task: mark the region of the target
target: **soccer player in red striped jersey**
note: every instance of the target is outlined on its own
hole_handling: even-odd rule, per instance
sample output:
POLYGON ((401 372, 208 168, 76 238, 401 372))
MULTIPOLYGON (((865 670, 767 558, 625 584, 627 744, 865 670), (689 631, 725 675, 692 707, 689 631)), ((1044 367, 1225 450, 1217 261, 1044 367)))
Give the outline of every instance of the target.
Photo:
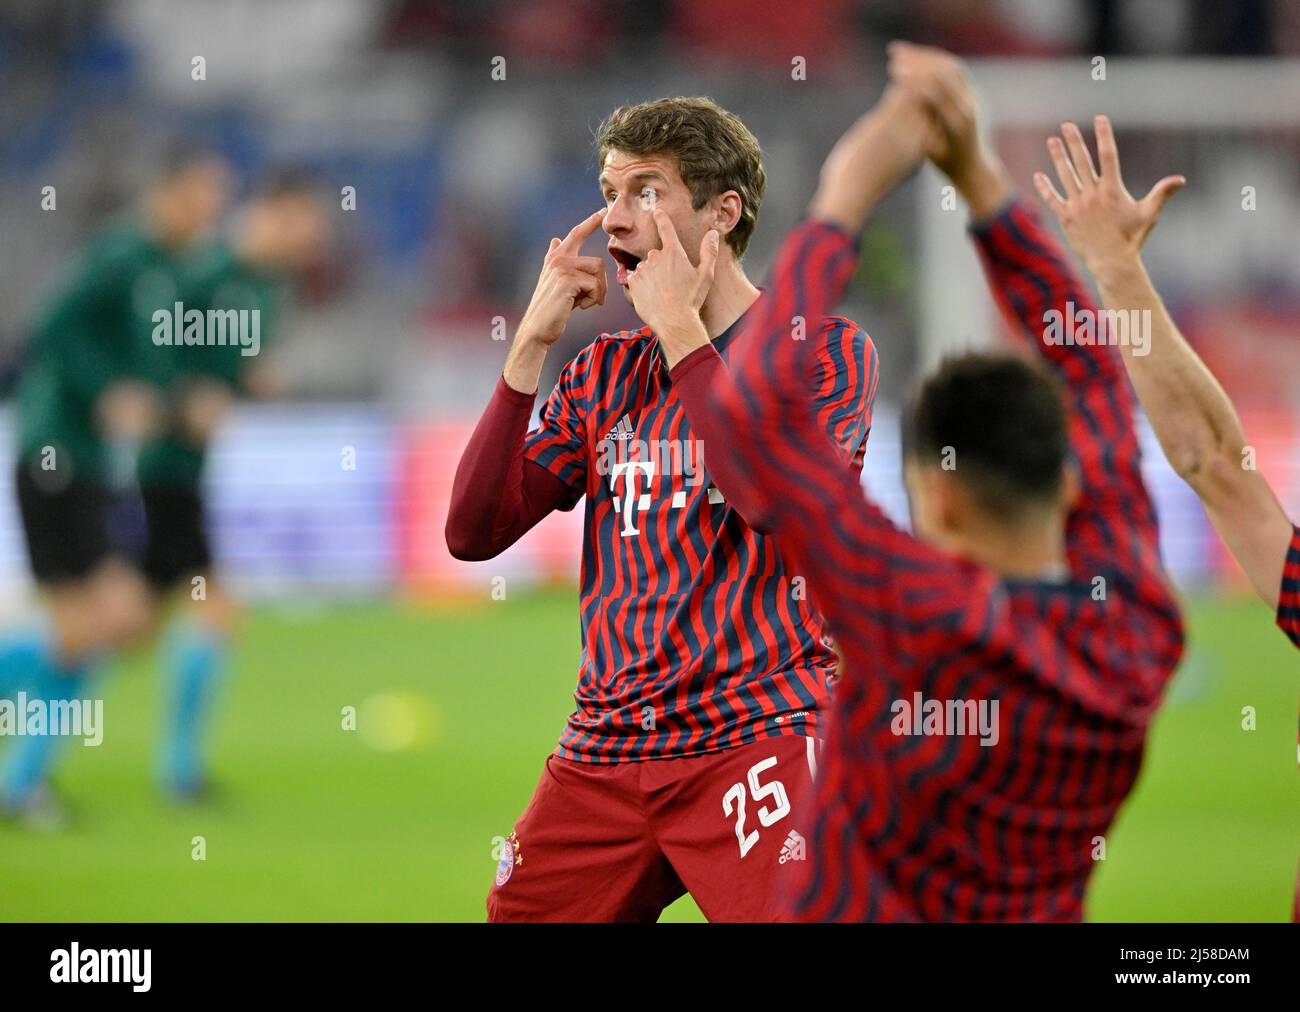
POLYGON ((792 900, 795 917, 813 920, 1073 920, 1082 917, 1084 889, 1114 817, 1139 773, 1147 728, 1183 648, 1181 620, 1158 558, 1156 519, 1142 480, 1128 388, 1114 348, 1058 342, 1044 323, 1068 307, 1093 308, 1093 301, 1027 203, 1012 195, 1000 166, 978 141, 974 97, 964 76, 915 65, 913 46, 891 49, 892 85, 879 105, 851 128, 828 158, 807 219, 788 236, 778 257, 769 297, 747 321, 725 370, 698 330, 685 325, 660 334, 681 396, 713 406, 697 413, 696 432, 709 443, 730 434, 729 455, 714 454, 714 477, 744 516, 770 532, 789 571, 807 575, 809 591, 844 656, 833 718, 816 785, 817 818, 808 843, 808 874, 792 900), (998 300, 1037 357, 982 352, 948 360, 924 382, 905 419, 905 470, 915 535, 897 528, 842 469, 806 395, 789 379, 805 367, 806 346, 789 338, 791 317, 819 318, 834 306, 857 263, 856 237, 879 198, 927 153, 971 206, 973 237, 998 300), (919 102, 934 120, 931 130, 916 131, 905 110, 919 102))
MULTIPOLYGON (((1145 413, 1172 467, 1197 492, 1211 520, 1261 598, 1276 611, 1276 623, 1300 648, 1300 527, 1291 522, 1269 484, 1254 466, 1240 419, 1222 387, 1178 330, 1147 274, 1139 252, 1167 197, 1185 181, 1171 176, 1153 197, 1135 201, 1122 182, 1116 142, 1109 119, 1099 115, 1095 119, 1097 169, 1076 124, 1062 124, 1061 136, 1049 139, 1048 148, 1065 195, 1059 194, 1044 173, 1035 174, 1036 188, 1058 219, 1069 242, 1095 280, 1107 310, 1143 314, 1151 321, 1147 346, 1122 346, 1123 360, 1145 413)), ((1297 880, 1293 918, 1300 922, 1300 884, 1297 880)))
MULTIPOLYGON (((687 890, 710 920, 773 919, 779 914, 772 883, 803 861, 804 814, 816 760, 814 744, 837 658, 796 574, 787 574, 769 540, 751 529, 710 480, 708 446, 693 435, 692 408, 678 397, 656 334, 671 322, 653 288, 636 281, 649 264, 685 265, 693 282, 683 304, 724 362, 737 330, 763 300, 741 265, 766 185, 758 143, 738 118, 705 99, 669 99, 616 110, 599 132, 600 185, 606 206, 552 244, 498 384, 458 466, 447 528, 448 545, 459 559, 487 559, 505 549, 550 512, 587 500, 581 586, 582 652, 574 710, 525 812, 505 844, 487 910, 491 920, 652 920, 687 890), (605 259, 581 254, 583 242, 603 228, 620 285, 645 326, 598 337, 565 366, 532 432, 528 427, 543 361, 575 311, 605 301, 605 259)), ((877 376, 875 351, 863 330, 843 318, 830 327, 808 327, 806 370, 796 379, 846 476, 859 480, 877 376)))

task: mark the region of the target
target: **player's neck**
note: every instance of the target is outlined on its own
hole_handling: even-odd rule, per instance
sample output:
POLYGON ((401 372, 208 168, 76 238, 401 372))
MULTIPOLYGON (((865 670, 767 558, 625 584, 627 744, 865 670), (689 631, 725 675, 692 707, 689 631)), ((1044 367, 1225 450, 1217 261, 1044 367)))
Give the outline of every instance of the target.
POLYGON ((731 257, 719 258, 713 283, 701 309, 701 318, 711 341, 727 330, 759 297, 761 291, 751 283, 738 262, 731 257))
POLYGON ((1005 578, 1016 580, 1053 580, 1066 578, 1069 571, 1063 530, 1060 525, 1047 522, 1030 522, 1014 526, 987 524, 976 530, 967 531, 964 538, 963 554, 980 564, 995 571, 1005 578))

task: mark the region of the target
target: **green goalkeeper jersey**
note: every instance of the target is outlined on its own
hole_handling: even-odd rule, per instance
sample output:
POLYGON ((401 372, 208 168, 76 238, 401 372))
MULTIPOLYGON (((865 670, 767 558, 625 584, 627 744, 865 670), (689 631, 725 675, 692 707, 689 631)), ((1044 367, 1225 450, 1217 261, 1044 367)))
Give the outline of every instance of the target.
POLYGON ((66 275, 40 305, 30 327, 31 340, 18 393, 19 450, 21 458, 75 479, 105 481, 109 453, 96 419, 96 399, 113 382, 129 379, 160 385, 166 382, 168 364, 151 340, 155 312, 172 304, 182 293, 185 272, 181 259, 151 236, 138 220, 122 218, 103 228, 77 256, 66 275))
POLYGON ((282 301, 282 285, 275 277, 240 260, 226 240, 206 244, 187 259, 184 310, 194 324, 159 338, 171 340, 155 349, 166 362, 167 399, 171 407, 164 433, 141 448, 136 475, 141 486, 198 487, 208 447, 181 426, 178 409, 187 388, 197 381, 217 381, 236 393, 242 390, 248 371, 257 361, 275 329, 282 301))

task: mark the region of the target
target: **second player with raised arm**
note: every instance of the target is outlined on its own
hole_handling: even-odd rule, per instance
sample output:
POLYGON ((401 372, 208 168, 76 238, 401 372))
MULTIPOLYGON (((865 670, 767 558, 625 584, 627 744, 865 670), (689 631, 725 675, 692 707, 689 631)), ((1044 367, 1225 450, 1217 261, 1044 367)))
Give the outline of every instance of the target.
POLYGON ((904 46, 890 53, 895 89, 927 107, 938 123, 926 151, 973 207, 972 233, 996 296, 1035 357, 979 352, 949 360, 925 381, 905 420, 904 458, 914 533, 897 528, 839 467, 809 399, 791 380, 804 366, 805 346, 790 337, 791 318, 824 314, 837 302, 857 262, 853 236, 878 200, 915 162, 914 150, 877 107, 850 130, 829 157, 807 219, 784 242, 763 311, 748 318, 726 368, 691 326, 660 336, 684 355, 672 374, 675 384, 704 407, 695 422, 706 440, 729 438, 730 453, 714 454, 716 475, 772 535, 788 568, 807 576, 810 593, 843 653, 844 667, 816 791, 817 811, 805 881, 792 895, 792 915, 807 920, 1076 920, 1082 916, 1085 890, 1115 816, 1138 776, 1148 727, 1183 648, 1180 616, 1159 561, 1155 514, 1141 478, 1129 390, 1115 349, 1048 341, 1045 322, 1053 310, 1094 304, 1029 206, 1009 192, 995 159, 977 140, 974 95, 954 59, 936 51, 904 46))

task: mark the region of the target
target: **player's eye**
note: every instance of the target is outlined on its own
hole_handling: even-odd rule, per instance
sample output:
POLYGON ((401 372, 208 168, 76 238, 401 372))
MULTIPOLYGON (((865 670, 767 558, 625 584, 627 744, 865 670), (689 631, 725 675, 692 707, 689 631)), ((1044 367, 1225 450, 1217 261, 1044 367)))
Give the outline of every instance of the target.
POLYGON ((644 187, 640 193, 640 198, 642 206, 645 210, 652 210, 656 204, 658 195, 656 189, 652 187, 644 187))

